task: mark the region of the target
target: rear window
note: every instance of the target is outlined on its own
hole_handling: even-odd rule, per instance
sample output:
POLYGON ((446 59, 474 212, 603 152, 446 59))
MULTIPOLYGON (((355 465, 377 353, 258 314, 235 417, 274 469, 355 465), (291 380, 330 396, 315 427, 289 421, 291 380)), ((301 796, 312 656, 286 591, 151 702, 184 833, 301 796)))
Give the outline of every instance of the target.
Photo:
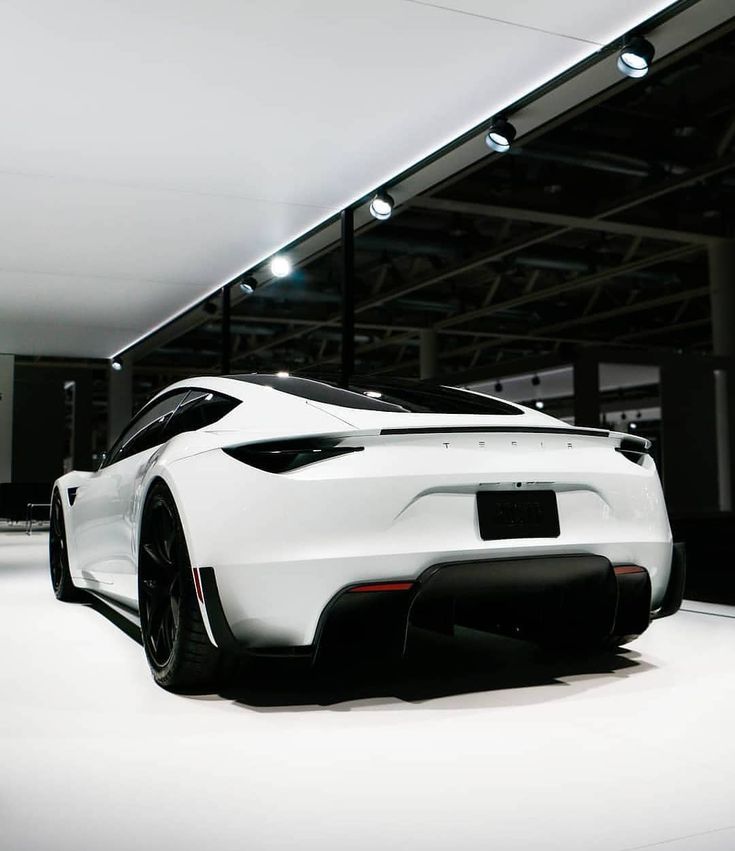
POLYGON ((247 374, 227 377, 255 384, 272 387, 285 393, 312 401, 348 408, 388 412, 407 413, 514 415, 524 413, 520 408, 485 395, 442 385, 428 385, 422 382, 406 380, 381 381, 355 377, 347 389, 340 387, 333 381, 271 375, 247 374))

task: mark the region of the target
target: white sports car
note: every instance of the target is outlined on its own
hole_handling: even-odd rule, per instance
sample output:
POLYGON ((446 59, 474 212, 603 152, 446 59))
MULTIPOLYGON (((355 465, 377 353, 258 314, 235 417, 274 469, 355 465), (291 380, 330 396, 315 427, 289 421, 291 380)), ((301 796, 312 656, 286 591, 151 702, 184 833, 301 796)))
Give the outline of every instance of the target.
POLYGON ((683 554, 673 545, 659 478, 645 439, 598 429, 575 428, 540 412, 472 391, 405 381, 355 380, 348 390, 328 382, 280 375, 253 374, 188 379, 159 392, 131 421, 96 472, 72 472, 58 479, 53 489, 50 560, 53 589, 60 600, 75 600, 91 592, 140 624, 146 654, 156 682, 170 690, 215 683, 222 659, 235 651, 265 654, 308 655, 404 648, 409 624, 448 632, 461 625, 537 640, 598 646, 623 643, 645 631, 652 617, 673 614, 680 605, 684 576, 683 554))

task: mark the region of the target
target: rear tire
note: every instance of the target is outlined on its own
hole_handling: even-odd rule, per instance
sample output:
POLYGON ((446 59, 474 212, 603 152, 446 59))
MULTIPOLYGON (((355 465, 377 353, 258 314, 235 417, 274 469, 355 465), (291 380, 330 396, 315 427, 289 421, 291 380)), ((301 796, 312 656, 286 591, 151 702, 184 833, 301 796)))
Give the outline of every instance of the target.
POLYGON ((156 683, 167 690, 178 691, 212 689, 217 685, 222 659, 221 651, 212 645, 206 632, 196 595, 188 551, 180 518, 172 494, 163 481, 157 481, 150 490, 142 515, 138 578, 141 629, 146 656, 156 683))
POLYGON ((67 541, 65 530, 64 512, 59 491, 55 489, 52 497, 49 538, 49 560, 52 588, 57 599, 63 602, 79 602, 85 599, 85 594, 73 584, 69 568, 67 541))

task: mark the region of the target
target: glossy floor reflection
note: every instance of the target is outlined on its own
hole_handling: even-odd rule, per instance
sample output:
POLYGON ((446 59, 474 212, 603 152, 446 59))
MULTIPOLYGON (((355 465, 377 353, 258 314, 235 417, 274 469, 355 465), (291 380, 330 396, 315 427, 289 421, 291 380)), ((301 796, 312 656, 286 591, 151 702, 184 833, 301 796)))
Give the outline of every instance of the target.
POLYGON ((166 694, 150 681, 141 647, 98 607, 62 605, 52 598, 45 565, 46 536, 0 532, 0 638, 4 660, 0 712, 0 847, 10 849, 264 849, 510 849, 637 849, 650 847, 710 851, 735 848, 735 747, 731 730, 735 713, 735 609, 689 603, 681 614, 657 624, 623 654, 553 660, 530 646, 465 632, 456 643, 426 638, 413 665, 401 669, 293 674, 279 666, 259 667, 216 695, 182 697, 166 694))

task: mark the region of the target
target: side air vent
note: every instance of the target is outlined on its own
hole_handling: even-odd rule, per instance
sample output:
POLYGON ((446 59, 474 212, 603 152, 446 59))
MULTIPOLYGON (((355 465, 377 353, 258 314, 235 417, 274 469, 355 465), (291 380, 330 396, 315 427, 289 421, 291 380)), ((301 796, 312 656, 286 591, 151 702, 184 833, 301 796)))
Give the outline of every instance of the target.
POLYGON ((339 441, 326 438, 313 438, 309 439, 276 441, 223 448, 224 452, 239 461, 269 473, 287 473, 311 464, 354 452, 363 451, 364 447, 348 446, 339 446, 339 441))
POLYGON ((73 507, 77 494, 78 487, 73 487, 67 489, 69 504, 73 507))
POLYGON ((632 462, 639 465, 643 463, 644 458, 649 454, 650 442, 642 438, 623 438, 619 446, 615 450, 632 462))

